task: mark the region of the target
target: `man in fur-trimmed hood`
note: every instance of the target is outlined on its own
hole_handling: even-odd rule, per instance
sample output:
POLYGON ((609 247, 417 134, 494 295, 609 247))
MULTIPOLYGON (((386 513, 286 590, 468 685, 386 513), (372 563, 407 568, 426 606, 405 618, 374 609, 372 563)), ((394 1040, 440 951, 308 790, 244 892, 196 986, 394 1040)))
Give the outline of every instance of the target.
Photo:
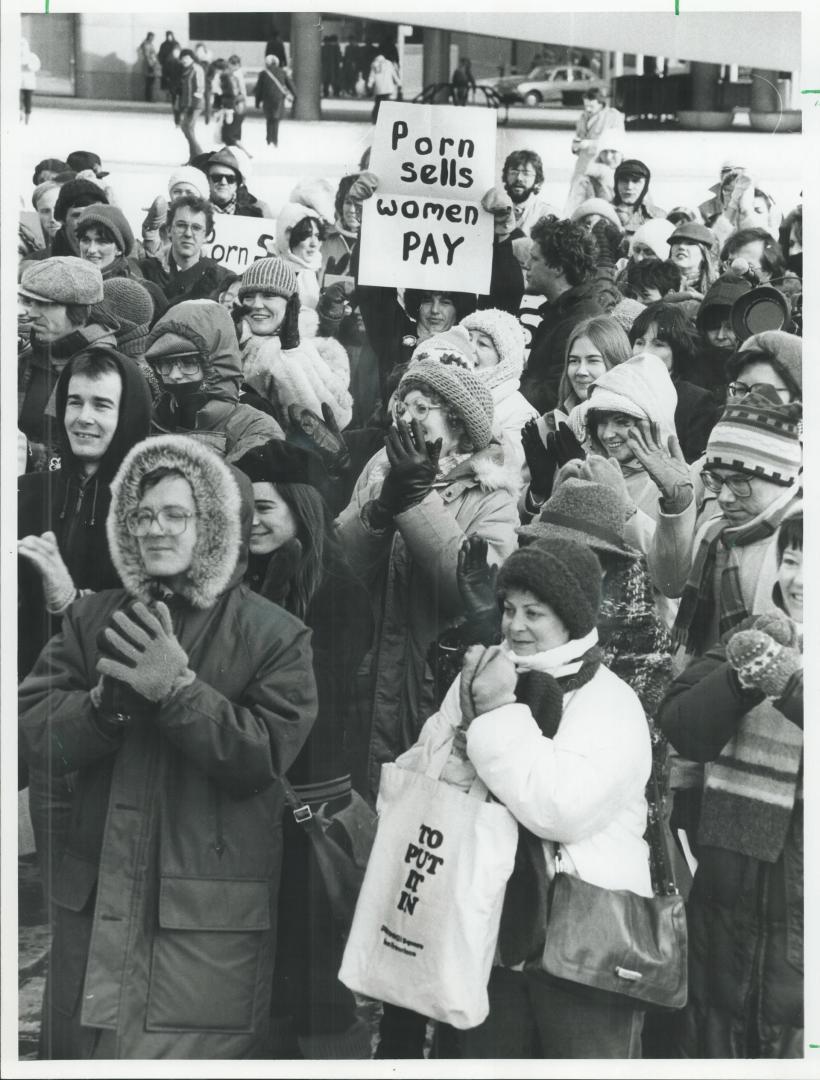
POLYGON ((41 1044, 48 1058, 241 1058, 259 1056, 269 1020, 281 851, 282 776, 297 756, 316 717, 316 693, 308 631, 301 622, 242 585, 253 507, 250 483, 206 447, 189 438, 172 435, 148 439, 130 450, 113 483, 107 527, 112 560, 125 587, 77 599, 20 689, 20 733, 29 757, 59 775, 78 771, 70 832, 53 891, 56 920, 41 1044))

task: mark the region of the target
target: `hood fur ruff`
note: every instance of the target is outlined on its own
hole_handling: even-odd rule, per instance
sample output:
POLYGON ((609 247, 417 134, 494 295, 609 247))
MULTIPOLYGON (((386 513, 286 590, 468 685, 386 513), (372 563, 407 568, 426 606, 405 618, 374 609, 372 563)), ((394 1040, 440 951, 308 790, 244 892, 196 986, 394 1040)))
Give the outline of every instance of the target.
POLYGON ((157 579, 148 575, 141 558, 137 539, 128 532, 125 523, 126 514, 137 507, 139 484, 144 476, 160 467, 178 468, 190 483, 198 513, 197 527, 198 536, 186 582, 178 594, 196 608, 206 609, 211 607, 230 582, 238 561, 241 537, 241 499, 239 487, 229 467, 208 447, 186 436, 162 435, 149 438, 133 447, 124 460, 111 485, 111 506, 107 521, 107 535, 112 561, 126 590, 134 597, 147 603, 154 599, 157 579))

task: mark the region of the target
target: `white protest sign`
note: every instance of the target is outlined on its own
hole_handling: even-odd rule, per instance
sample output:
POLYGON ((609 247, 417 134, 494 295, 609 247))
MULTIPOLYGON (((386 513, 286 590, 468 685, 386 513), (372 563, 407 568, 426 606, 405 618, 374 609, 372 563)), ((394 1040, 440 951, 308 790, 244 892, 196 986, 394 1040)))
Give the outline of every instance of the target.
POLYGON ((268 257, 274 252, 276 229, 275 219, 258 218, 223 214, 214 214, 214 230, 209 234, 202 249, 202 255, 214 260, 235 273, 241 274, 256 260, 268 257))
POLYGON ((496 117, 492 110, 386 101, 381 103, 369 167, 380 179, 375 195, 363 203, 360 249, 359 280, 361 284, 487 293, 490 285, 493 238, 493 217, 481 208, 480 199, 494 184, 496 117))

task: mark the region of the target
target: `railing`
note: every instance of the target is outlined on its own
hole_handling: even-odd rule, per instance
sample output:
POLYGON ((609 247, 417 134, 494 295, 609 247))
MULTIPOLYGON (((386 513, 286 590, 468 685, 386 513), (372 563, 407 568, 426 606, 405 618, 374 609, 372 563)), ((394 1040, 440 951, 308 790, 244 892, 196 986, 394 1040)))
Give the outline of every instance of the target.
MULTIPOLYGON (((483 105, 490 108, 494 108, 498 113, 498 122, 503 125, 508 122, 510 101, 502 98, 494 88, 480 85, 469 89, 466 105, 483 105), (483 97, 483 101, 476 100, 483 97)), ((441 82, 427 85, 413 100, 414 103, 432 104, 462 104, 456 92, 457 88, 450 82, 441 82)))

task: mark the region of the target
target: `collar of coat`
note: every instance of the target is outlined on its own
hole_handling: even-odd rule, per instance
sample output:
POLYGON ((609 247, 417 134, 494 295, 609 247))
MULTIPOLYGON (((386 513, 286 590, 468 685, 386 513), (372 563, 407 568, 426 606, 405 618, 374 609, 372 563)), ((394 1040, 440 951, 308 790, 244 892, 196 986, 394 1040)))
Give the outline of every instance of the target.
POLYGON ((516 496, 520 488, 520 470, 516 463, 505 462, 503 447, 493 442, 486 448, 473 454, 434 482, 433 489, 443 492, 448 501, 468 488, 478 485, 483 492, 498 490, 505 490, 516 496))

